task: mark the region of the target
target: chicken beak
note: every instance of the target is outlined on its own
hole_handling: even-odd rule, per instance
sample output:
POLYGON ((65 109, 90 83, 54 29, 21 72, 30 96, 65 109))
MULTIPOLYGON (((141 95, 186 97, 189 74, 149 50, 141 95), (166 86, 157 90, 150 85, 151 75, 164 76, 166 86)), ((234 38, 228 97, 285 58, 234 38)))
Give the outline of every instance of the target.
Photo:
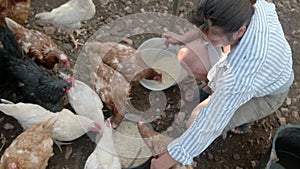
POLYGON ((70 61, 68 60, 66 60, 65 63, 66 66, 70 68, 71 66, 70 61))
POLYGON ((95 132, 101 133, 102 129, 101 125, 96 122, 92 123, 94 124, 90 131, 95 132))
POLYGON ((62 64, 63 64, 69 68, 71 67, 71 66, 70 62, 68 58, 61 58, 63 59, 59 59, 59 63, 62 64))
POLYGON ((160 75, 154 77, 153 80, 160 82, 162 82, 162 73, 158 74, 160 75))
POLYGON ((65 92, 69 92, 71 89, 71 87, 67 87, 62 90, 65 92))
POLYGON ((71 76, 67 78, 66 77, 66 81, 72 85, 73 87, 75 83, 75 78, 71 76))

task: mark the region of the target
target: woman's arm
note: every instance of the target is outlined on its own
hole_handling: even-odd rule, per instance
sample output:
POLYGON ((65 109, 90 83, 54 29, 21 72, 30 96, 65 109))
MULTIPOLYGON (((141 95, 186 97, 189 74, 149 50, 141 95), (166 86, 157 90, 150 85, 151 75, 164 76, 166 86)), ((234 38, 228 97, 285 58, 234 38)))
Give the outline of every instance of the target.
POLYGON ((166 39, 165 42, 166 46, 168 46, 170 44, 177 45, 175 44, 183 45, 192 41, 200 37, 201 33, 199 29, 195 27, 193 28, 184 34, 180 35, 173 32, 167 32, 162 34, 162 37, 166 39))

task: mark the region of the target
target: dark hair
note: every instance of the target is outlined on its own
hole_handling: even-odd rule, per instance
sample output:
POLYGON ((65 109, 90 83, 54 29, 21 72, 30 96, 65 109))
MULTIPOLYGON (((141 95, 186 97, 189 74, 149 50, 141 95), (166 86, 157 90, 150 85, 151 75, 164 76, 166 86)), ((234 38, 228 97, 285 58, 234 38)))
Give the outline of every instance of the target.
POLYGON ((192 23, 199 27, 204 31, 208 30, 210 26, 217 26, 222 28, 224 34, 229 34, 237 31, 241 26, 249 24, 254 13, 254 8, 252 4, 256 2, 252 0, 201 0, 198 6, 195 14, 192 19, 192 23))

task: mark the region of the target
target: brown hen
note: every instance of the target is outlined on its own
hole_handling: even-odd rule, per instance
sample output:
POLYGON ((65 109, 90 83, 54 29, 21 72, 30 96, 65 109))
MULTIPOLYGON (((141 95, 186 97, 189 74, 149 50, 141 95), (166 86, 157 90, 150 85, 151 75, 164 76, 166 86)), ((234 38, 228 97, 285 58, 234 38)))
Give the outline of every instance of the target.
POLYGON ((48 120, 43 122, 37 123, 33 125, 18 136, 5 151, 1 158, 0 169, 45 169, 48 164, 48 159, 53 156, 53 139, 52 141, 53 133, 53 126, 56 120, 55 118, 51 118, 48 120))
POLYGON ((118 127, 122 120, 123 120, 126 109, 127 102, 131 86, 123 76, 123 75, 116 71, 105 63, 103 63, 101 57, 99 56, 99 52, 100 48, 96 48, 90 43, 86 44, 88 55, 91 65, 90 67, 92 84, 103 102, 104 102, 105 106, 113 112, 112 123, 112 127, 114 128, 118 127))
POLYGON ((40 65, 48 69, 53 69, 56 64, 59 63, 66 65, 68 67, 70 67, 70 62, 67 56, 50 37, 43 33, 36 30, 30 29, 28 29, 11 19, 7 17, 6 16, 5 21, 8 27, 13 33, 17 40, 20 47, 26 52, 28 56, 34 58, 35 62, 40 65))
POLYGON ((0 0, 0 25, 1 27, 5 27, 5 23, 4 19, 5 17, 9 17, 16 21, 18 23, 23 25, 27 21, 29 13, 30 7, 30 0, 0 0))
POLYGON ((138 81, 144 78, 150 80, 152 80, 161 81, 162 77, 162 74, 157 72, 152 68, 145 64, 141 57, 141 53, 136 51, 135 49, 129 46, 122 44, 111 42, 102 42, 104 43, 96 42, 92 42, 91 45, 92 45, 96 48, 99 48, 99 54, 104 62, 115 70, 119 72, 125 77, 128 82, 134 81, 138 81))

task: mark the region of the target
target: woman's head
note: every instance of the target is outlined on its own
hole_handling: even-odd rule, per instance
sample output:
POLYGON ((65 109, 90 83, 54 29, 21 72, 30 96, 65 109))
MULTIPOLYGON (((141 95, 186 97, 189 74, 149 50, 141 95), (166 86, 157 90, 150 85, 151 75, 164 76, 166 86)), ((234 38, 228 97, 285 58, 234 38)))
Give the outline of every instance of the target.
POLYGON ((215 46, 225 46, 229 44, 236 43, 237 40, 241 38, 250 22, 254 11, 253 3, 249 0, 201 0, 193 20, 196 25, 200 27, 204 33, 205 33, 215 46))

